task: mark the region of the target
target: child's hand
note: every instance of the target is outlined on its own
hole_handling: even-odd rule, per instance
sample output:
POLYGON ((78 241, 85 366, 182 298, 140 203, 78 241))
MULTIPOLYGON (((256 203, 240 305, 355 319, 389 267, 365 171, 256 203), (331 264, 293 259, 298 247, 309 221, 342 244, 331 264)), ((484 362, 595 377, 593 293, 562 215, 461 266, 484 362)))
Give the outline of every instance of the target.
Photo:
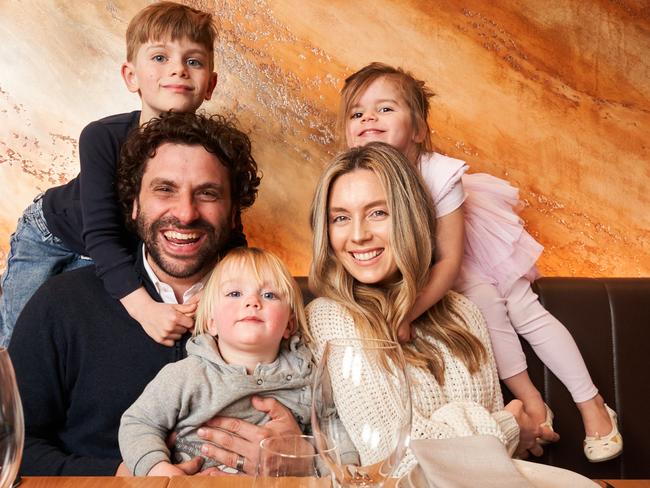
POLYGON ((203 294, 203 290, 200 290, 182 305, 179 305, 176 309, 180 311, 190 318, 195 319, 196 313, 198 309, 198 304, 203 294), (190 313, 185 312, 178 307, 183 307, 186 305, 194 305, 194 310, 190 313))
POLYGON ((162 476, 166 477, 177 476, 194 475, 199 471, 203 461, 202 458, 198 456, 188 461, 174 465, 168 462, 164 461, 157 464, 150 470, 147 476, 162 476))
POLYGON ((196 302, 181 305, 167 304, 157 302, 141 287, 120 300, 130 316, 139 322, 147 334, 155 341, 169 347, 173 346, 175 341, 179 340, 187 331, 192 329, 194 325, 194 316, 197 306, 196 302))
POLYGON ((410 321, 406 320, 399 325, 397 332, 397 337, 400 344, 406 343, 410 341, 414 338, 414 331, 410 321))
POLYGON ((202 289, 199 291, 188 300, 187 300, 186 304, 198 304, 203 294, 204 290, 202 289))
POLYGON ((128 477, 133 476, 130 472, 126 467, 124 463, 125 462, 121 462, 118 467, 114 476, 119 477, 128 477))
POLYGON ((560 439, 558 434, 547 429, 543 429, 526 413, 520 400, 515 399, 508 403, 503 409, 512 413, 520 429, 520 437, 515 456, 523 459, 527 458, 530 453, 536 456, 541 456, 544 450, 537 440, 542 439, 551 442, 555 442, 560 439))
POLYGON ((141 309, 139 313, 139 317, 135 317, 149 336, 157 342, 166 346, 173 346, 175 341, 179 340, 188 330, 192 330, 194 326, 194 317, 197 306, 196 304, 184 304, 180 305, 159 303, 152 300, 150 304, 141 309))

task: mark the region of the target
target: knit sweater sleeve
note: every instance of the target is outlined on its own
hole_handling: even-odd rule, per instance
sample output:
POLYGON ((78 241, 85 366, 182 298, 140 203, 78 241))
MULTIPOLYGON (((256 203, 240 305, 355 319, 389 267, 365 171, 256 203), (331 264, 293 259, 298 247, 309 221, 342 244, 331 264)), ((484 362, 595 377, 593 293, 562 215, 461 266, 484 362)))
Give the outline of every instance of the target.
POLYGON ((485 384, 489 391, 489 400, 485 406, 491 414, 498 426, 499 433, 497 435, 504 444, 509 454, 513 454, 519 444, 519 427, 513 415, 504 409, 503 398, 491 342, 484 318, 477 306, 463 295, 452 292, 454 299, 461 304, 460 308, 463 312, 465 321, 469 326, 471 331, 481 342, 486 350, 488 359, 481 368, 486 378, 485 384))
MULTIPOLYGON (((432 438, 439 439, 484 434, 497 436, 510 450, 510 444, 518 439, 518 426, 509 412, 492 412, 492 408, 500 403, 491 397, 501 394, 492 371, 494 363, 484 365, 481 371, 472 376, 459 360, 449 353, 444 346, 438 345, 442 352, 446 369, 444 386, 439 385, 430 373, 418 368, 406 367, 412 384, 411 390, 413 409, 412 438, 432 438)), ((384 426, 387 407, 394 403, 386 394, 391 389, 382 387, 380 377, 369 380, 378 384, 369 384, 363 395, 346 391, 345 383, 335 381, 333 386, 336 404, 343 422, 358 450, 363 464, 375 462, 371 452, 363 450, 362 429, 365 424, 384 426)), ((308 323, 314 339, 314 354, 317 359, 321 359, 326 341, 334 338, 358 337, 351 317, 341 306, 330 300, 317 299, 308 307, 308 323)), ((409 450, 398 469, 397 476, 415 464, 415 458, 409 450)), ((472 327, 477 323, 471 303, 468 309, 469 319, 473 320, 472 327)), ((342 376, 332 373, 332 379, 342 376)))
POLYGON ((122 415, 119 431, 119 441, 120 449, 125 465, 134 476, 146 476, 155 465, 161 462, 170 462, 170 450, 167 446, 166 441, 169 434, 176 425, 183 405, 189 404, 188 399, 192 394, 184 389, 186 375, 193 369, 186 363, 194 358, 189 357, 177 363, 167 364, 146 387, 141 395, 122 415))
POLYGON ((487 360, 481 366, 479 371, 471 375, 460 361, 443 348, 446 370, 443 393, 448 403, 437 410, 432 416, 448 425, 453 425, 457 436, 463 436, 484 434, 497 436, 505 446, 511 456, 519 443, 519 427, 514 416, 503 408, 503 400, 491 344, 483 316, 478 308, 463 295, 450 291, 448 297, 467 325, 470 332, 480 340, 487 352, 487 360), (473 399, 466 403, 464 399, 473 399))

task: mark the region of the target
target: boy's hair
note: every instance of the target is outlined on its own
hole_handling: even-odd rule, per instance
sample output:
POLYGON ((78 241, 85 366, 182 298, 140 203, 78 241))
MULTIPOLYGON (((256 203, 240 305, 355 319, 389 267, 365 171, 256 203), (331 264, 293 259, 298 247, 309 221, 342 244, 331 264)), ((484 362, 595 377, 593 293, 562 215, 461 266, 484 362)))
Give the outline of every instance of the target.
MULTIPOLYGON (((311 208, 311 226, 313 233, 312 263, 309 275, 309 287, 318 295, 336 301, 349 311, 360 337, 387 340, 397 340, 397 329, 413 306, 417 295, 428 282, 431 268, 435 261, 435 249, 436 215, 429 191, 417 170, 398 149, 381 142, 372 142, 362 147, 356 147, 335 157, 324 169, 317 184, 311 208), (329 233, 329 202, 332 189, 338 178, 359 170, 371 171, 378 179, 384 191, 390 219, 389 243, 399 272, 398 278, 382 284, 364 284, 350 275, 332 248, 329 233)), ((440 384, 444 384, 445 363, 440 348, 425 337, 429 335, 442 343, 474 373, 487 360, 487 353, 481 342, 468 330, 462 314, 446 296, 414 321, 413 325, 424 333, 402 346, 407 363, 429 370, 440 384)))
POLYGON ((232 205, 234 210, 241 210, 250 207, 256 199, 260 178, 257 173, 257 164, 251 153, 251 144, 248 136, 235 127, 232 121, 218 114, 212 115, 178 112, 167 112, 149 121, 131 132, 121 150, 116 182, 118 197, 127 225, 132 226, 131 214, 134 202, 139 194, 143 176, 149 159, 154 157, 158 148, 165 143, 173 143, 194 146, 200 146, 217 157, 221 164, 227 168, 230 181, 232 205))
POLYGON ((198 308, 195 323, 194 336, 207 332, 214 308, 219 299, 219 286, 225 272, 234 268, 237 270, 246 269, 250 270, 260 284, 265 282, 271 284, 281 296, 290 306, 295 326, 292 334, 300 333, 305 341, 309 337, 307 333, 305 313, 302 294, 300 288, 280 258, 271 252, 262 249, 240 247, 232 250, 217 264, 211 273, 203 292, 198 308))
POLYGON ((205 12, 175 2, 163 1, 149 5, 138 12, 129 23, 126 34, 127 62, 133 62, 141 45, 150 41, 158 41, 168 38, 175 40, 186 38, 206 48, 209 54, 210 71, 213 67, 214 43, 217 37, 217 33, 212 14, 205 12))
POLYGON ((435 94, 426 86, 424 81, 414 78, 410 72, 379 62, 373 62, 346 78, 341 94, 337 125, 341 140, 345 140, 345 132, 349 114, 352 108, 370 85, 375 81, 381 78, 386 78, 393 82, 402 95, 411 112, 412 125, 416 131, 422 130, 425 134, 423 142, 418 145, 418 157, 423 151, 432 152, 434 148, 431 139, 428 117, 430 108, 429 99, 435 94))

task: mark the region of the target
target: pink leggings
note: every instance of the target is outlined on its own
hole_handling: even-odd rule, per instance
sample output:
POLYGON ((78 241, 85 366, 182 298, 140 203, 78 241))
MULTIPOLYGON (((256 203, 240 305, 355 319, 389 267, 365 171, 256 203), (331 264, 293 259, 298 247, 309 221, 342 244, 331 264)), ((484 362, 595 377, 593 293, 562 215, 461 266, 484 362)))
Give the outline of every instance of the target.
POLYGON ((575 403, 586 401, 594 397, 598 391, 591 379, 583 359, 574 340, 568 330, 541 305, 528 280, 523 277, 515 282, 508 294, 502 295, 494 285, 484 282, 466 283, 460 291, 479 307, 485 318, 489 332, 500 378, 506 379, 527 369, 526 359, 517 335, 521 335, 532 347, 539 358, 560 380, 569 391, 575 403))

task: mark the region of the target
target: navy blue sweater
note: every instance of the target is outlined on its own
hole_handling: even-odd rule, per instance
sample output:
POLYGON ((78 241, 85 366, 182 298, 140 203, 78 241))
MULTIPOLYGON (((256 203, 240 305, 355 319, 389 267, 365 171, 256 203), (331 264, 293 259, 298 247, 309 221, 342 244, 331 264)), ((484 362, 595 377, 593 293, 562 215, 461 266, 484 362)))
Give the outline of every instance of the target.
POLYGON ((43 197, 43 212, 50 232, 62 240, 69 249, 79 254, 90 256, 94 260, 98 275, 103 279, 106 289, 114 298, 122 298, 139 287, 141 283, 134 269, 135 239, 124 229, 124 220, 118 203, 115 182, 120 150, 131 130, 139 126, 140 110, 129 113, 115 115, 92 122, 83 129, 79 139, 80 174, 65 184, 48 190, 43 197))
MULTIPOLYGON (((184 356, 187 336, 170 348, 157 343, 147 335, 139 324, 129 316, 119 302, 107 294, 93 267, 89 266, 53 277, 40 288, 27 304, 18 320, 9 348, 23 405, 25 422, 25 447, 20 471, 22 475, 39 476, 66 475, 109 476, 114 474, 121 460, 118 442, 118 431, 121 415, 138 397, 146 385, 164 365, 179 360, 184 356)), ((139 256, 134 270, 156 300, 161 301, 145 274, 139 256)))

